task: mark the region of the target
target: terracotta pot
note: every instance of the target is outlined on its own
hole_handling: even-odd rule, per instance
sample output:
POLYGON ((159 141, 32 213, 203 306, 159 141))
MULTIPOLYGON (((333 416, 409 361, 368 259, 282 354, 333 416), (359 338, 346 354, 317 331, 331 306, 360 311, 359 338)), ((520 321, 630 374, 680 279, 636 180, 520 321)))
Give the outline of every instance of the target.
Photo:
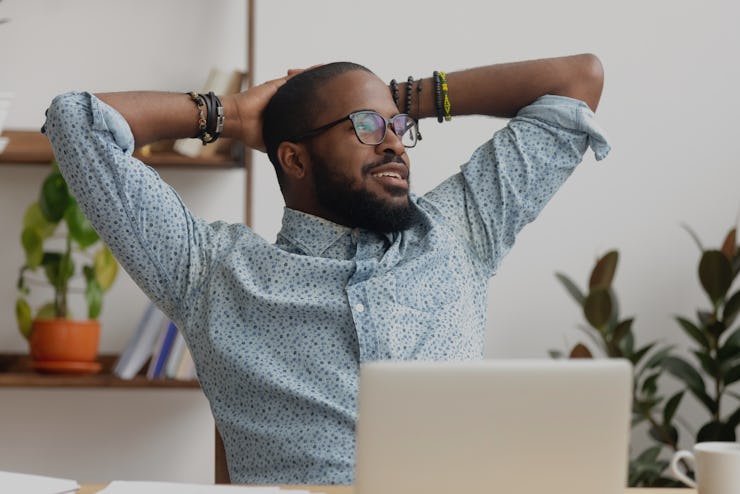
POLYGON ((64 319, 33 320, 31 334, 29 339, 31 355, 35 361, 80 362, 94 362, 97 356, 100 333, 100 323, 96 320, 79 321, 64 319))

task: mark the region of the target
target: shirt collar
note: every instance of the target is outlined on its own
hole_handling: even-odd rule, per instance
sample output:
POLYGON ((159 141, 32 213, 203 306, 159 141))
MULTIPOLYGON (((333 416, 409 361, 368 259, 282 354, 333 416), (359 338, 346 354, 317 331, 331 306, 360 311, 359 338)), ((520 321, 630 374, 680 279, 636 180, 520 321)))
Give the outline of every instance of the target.
POLYGON ((355 256, 357 243, 360 238, 368 236, 383 239, 383 243, 388 245, 393 242, 395 234, 378 234, 365 230, 347 227, 313 215, 285 207, 282 222, 282 227, 278 235, 277 244, 288 244, 306 254, 317 257, 326 257, 342 259, 350 259, 355 256))

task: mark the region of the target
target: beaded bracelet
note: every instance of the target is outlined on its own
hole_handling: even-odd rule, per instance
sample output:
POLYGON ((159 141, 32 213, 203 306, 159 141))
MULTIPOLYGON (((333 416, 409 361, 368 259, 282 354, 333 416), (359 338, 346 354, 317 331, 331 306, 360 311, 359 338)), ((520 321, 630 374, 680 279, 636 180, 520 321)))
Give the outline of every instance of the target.
POLYGON ((404 114, 410 114, 411 110, 412 91, 413 87, 414 78, 410 75, 407 79, 406 94, 405 109, 404 114))
POLYGON ((215 142, 220 136, 223 130, 225 118, 224 109, 219 99, 212 91, 204 95, 194 92, 187 93, 196 105, 199 113, 198 124, 199 130, 198 137, 204 145, 215 142))
POLYGON ((448 87, 446 73, 444 72, 440 72, 440 78, 442 94, 444 113, 444 121, 451 121, 451 115, 450 111, 451 109, 451 105, 448 93, 448 87))
POLYGON ((433 74, 434 96, 437 121, 440 123, 442 123, 444 119, 443 108, 443 103, 441 89, 441 83, 440 72, 434 70, 433 74))
POLYGON ((390 87, 394 103, 398 108, 399 99, 399 95, 398 84, 395 78, 390 81, 390 87))
POLYGON ((422 136, 419 129, 419 121, 421 105, 422 79, 417 82, 417 89, 416 87, 417 95, 416 122, 416 129, 417 141, 422 140, 422 136))
POLYGON ((200 138, 204 146, 206 144, 207 128, 207 119, 204 111, 205 103, 204 99, 199 93, 195 92, 190 92, 186 94, 188 94, 193 102, 195 103, 199 113, 198 124, 199 132, 197 137, 200 138))

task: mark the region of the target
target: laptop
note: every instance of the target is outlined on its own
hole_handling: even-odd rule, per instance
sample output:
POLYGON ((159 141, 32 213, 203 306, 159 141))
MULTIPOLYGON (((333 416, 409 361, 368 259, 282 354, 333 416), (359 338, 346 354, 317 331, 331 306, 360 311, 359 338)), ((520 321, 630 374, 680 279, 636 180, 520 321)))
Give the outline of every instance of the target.
POLYGON ((632 368, 628 361, 619 359, 524 360, 487 360, 475 362, 373 362, 361 366, 356 445, 355 490, 356 494, 441 494, 464 493, 541 494, 624 494, 627 479, 632 387, 632 368))

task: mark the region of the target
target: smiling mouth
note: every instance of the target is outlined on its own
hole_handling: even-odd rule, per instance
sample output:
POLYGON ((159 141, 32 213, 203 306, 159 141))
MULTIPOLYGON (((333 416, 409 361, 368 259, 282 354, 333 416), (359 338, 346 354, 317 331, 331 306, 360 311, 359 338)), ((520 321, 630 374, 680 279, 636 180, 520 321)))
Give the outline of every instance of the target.
POLYGON ((401 173, 387 171, 387 172, 372 173, 371 176, 376 177, 388 177, 396 179, 405 181, 405 179, 399 174, 401 173))

